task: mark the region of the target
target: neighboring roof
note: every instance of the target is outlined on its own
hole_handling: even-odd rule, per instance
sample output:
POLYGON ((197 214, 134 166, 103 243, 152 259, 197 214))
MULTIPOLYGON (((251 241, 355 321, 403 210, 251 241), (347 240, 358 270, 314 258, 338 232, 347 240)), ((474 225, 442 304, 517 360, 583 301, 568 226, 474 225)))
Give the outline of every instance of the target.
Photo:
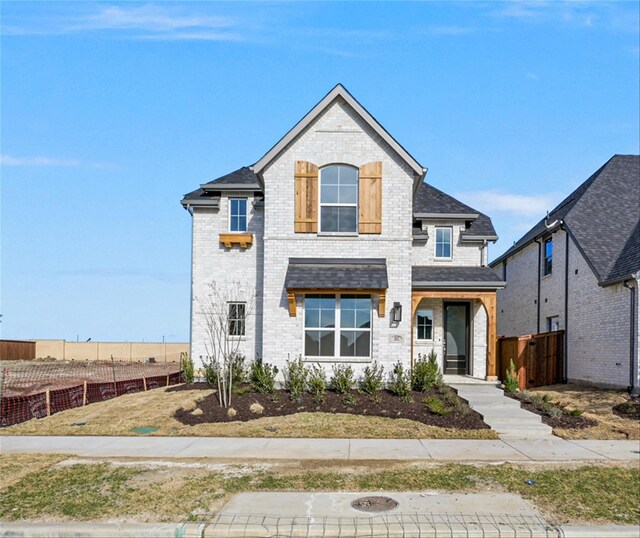
POLYGON ((186 209, 190 206, 219 207, 219 203, 220 197, 219 193, 205 192, 201 187, 189 193, 184 195, 181 203, 186 209))
POLYGON ((257 192, 261 190, 256 176, 250 168, 246 167, 242 168, 204 184, 202 184, 200 188, 185 195, 180 203, 185 207, 192 206, 219 207, 220 192, 225 191, 252 191, 257 192))
POLYGON ((376 289, 384 289, 388 288, 386 260, 378 258, 372 259, 320 258, 289 258, 289 263, 285 279, 285 289, 292 289, 376 289))
POLYGON ((375 119, 341 84, 338 84, 315 106, 282 138, 260 159, 252 167, 254 172, 259 175, 269 163, 297 136, 321 114, 338 96, 345 100, 374 131, 412 168, 417 176, 421 178, 425 175, 426 169, 419 164, 375 119))
POLYGON ((485 267, 451 267, 429 266, 412 266, 412 289, 427 289, 431 288, 446 289, 496 289, 505 287, 505 283, 492 269, 485 267))
POLYGON ((476 210, 423 181, 420 185, 414 198, 413 209, 414 217, 421 218, 452 218, 468 220, 472 221, 471 226, 461 234, 463 239, 471 240, 474 238, 490 240, 497 240, 497 235, 490 218, 486 215, 476 210))
POLYGON ((205 191, 234 190, 261 190, 259 184, 258 179, 254 172, 248 167, 242 167, 242 168, 202 185, 201 186, 205 191))
POLYGON ((614 155, 612 158, 550 212, 548 217, 541 220, 506 252, 489 265, 494 266, 515 253, 563 222, 602 286, 631 277, 640 270, 640 155, 614 155))

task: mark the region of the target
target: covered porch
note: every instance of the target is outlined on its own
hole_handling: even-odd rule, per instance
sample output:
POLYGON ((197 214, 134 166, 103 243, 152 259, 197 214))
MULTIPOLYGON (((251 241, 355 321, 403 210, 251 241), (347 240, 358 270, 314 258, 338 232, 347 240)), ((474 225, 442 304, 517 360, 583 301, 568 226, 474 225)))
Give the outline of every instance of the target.
POLYGON ((504 286, 504 282, 490 269, 479 267, 414 267, 412 269, 412 298, 411 317, 412 347, 411 352, 412 364, 420 357, 435 351, 444 376, 461 376, 477 380, 496 381, 497 377, 496 290, 504 286))

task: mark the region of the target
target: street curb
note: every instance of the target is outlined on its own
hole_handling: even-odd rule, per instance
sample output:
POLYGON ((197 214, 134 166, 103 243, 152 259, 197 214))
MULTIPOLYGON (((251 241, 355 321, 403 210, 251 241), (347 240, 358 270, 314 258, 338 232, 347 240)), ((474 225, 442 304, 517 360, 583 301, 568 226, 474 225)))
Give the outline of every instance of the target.
POLYGON ((140 523, 58 523, 6 522, 0 522, 0 538, 7 538, 176 538, 178 530, 182 525, 171 523, 150 523, 146 524, 140 523))
POLYGON ((560 534, 560 538, 638 538, 639 532, 637 526, 614 525, 604 525, 602 526, 562 526, 558 527, 560 534))

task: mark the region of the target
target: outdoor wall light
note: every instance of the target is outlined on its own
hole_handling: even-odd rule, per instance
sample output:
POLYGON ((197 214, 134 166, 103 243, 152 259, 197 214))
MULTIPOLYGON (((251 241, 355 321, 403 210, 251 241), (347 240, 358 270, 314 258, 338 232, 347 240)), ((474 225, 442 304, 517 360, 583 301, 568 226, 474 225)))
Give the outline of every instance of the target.
POLYGON ((392 318, 393 322, 397 323, 401 322, 402 318, 402 305, 398 302, 394 302, 392 312, 392 318))

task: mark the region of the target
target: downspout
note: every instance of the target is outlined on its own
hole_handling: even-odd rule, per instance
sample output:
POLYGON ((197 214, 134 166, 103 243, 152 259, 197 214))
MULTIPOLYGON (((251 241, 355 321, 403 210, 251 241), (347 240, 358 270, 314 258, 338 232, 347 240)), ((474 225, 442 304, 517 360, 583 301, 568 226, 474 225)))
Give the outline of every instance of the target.
POLYGON ((564 282, 565 286, 564 307, 564 337, 563 370, 563 383, 567 383, 568 377, 568 332, 569 326, 568 305, 569 295, 568 291, 569 275, 569 232, 563 220, 560 223, 560 227, 565 233, 565 269, 564 282))
POLYGON ((636 290, 635 286, 630 286, 627 279, 623 283, 624 287, 628 288, 631 292, 630 301, 630 355, 629 359, 630 369, 629 375, 630 383, 627 390, 632 397, 638 397, 640 393, 637 386, 635 386, 637 365, 636 365, 635 342, 635 329, 636 307, 636 290))
POLYGON ((540 332, 540 304, 541 288, 540 284, 541 272, 541 244, 538 238, 534 239, 538 246, 538 251, 537 274, 537 298, 536 302, 537 306, 537 323, 536 328, 537 326, 536 333, 539 334, 540 332))

